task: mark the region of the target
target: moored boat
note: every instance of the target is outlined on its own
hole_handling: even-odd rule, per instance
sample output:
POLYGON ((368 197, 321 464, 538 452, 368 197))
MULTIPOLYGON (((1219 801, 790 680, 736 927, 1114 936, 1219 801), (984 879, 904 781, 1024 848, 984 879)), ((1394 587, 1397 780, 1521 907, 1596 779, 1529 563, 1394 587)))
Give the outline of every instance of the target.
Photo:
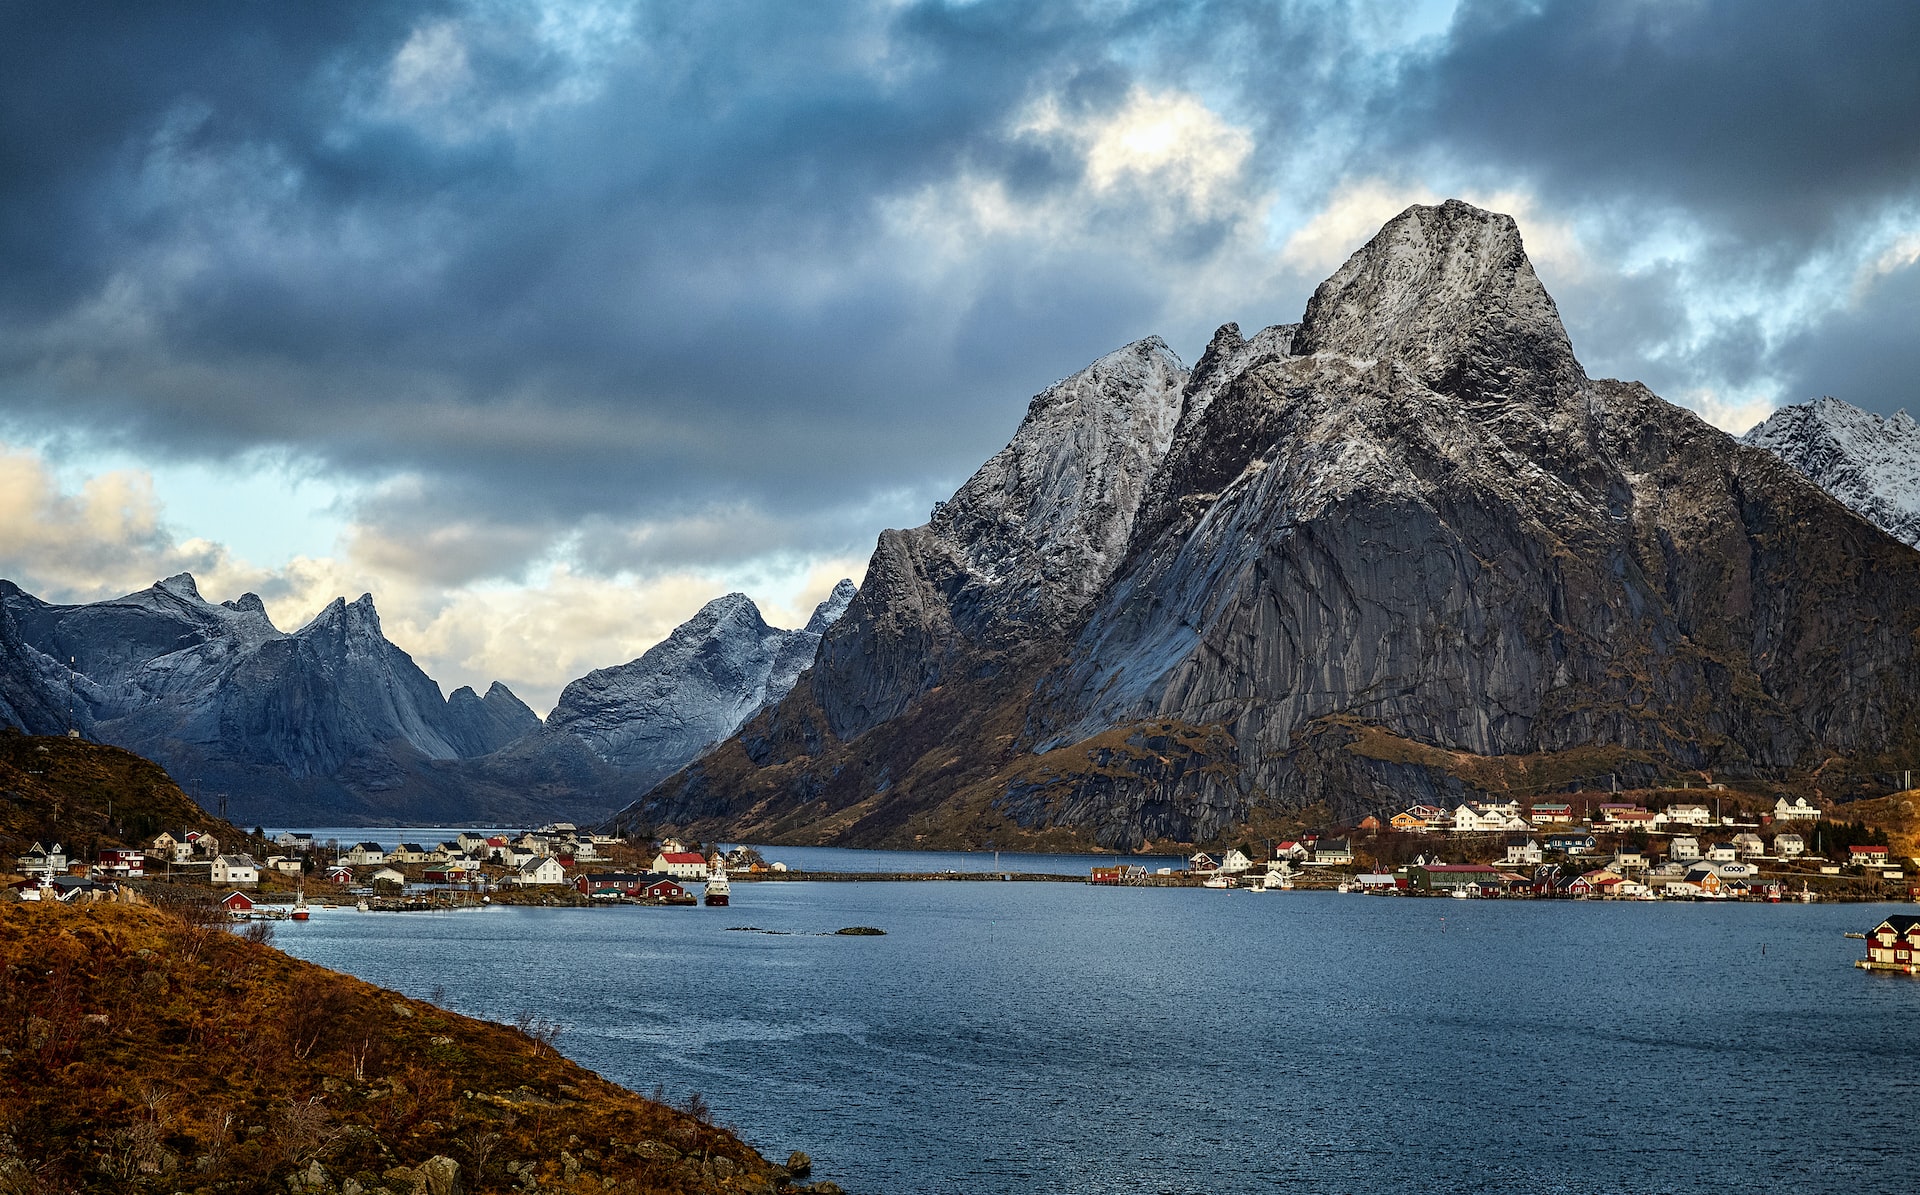
POLYGON ((704 900, 708 907, 721 907, 728 906, 730 901, 730 883, 724 868, 717 868, 710 875, 705 885, 704 900))

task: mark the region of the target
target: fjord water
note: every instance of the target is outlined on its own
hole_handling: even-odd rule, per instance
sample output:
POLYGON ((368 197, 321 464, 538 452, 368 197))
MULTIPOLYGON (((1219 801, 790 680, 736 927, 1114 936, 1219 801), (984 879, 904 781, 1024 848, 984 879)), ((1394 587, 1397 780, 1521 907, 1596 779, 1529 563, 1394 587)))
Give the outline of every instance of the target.
POLYGON ((449 914, 325 913, 277 932, 289 952, 420 997, 439 987, 456 1010, 503 1021, 529 1009, 562 1021, 564 1053, 640 1091, 700 1092, 721 1120, 777 1161, 797 1147, 813 1155, 816 1173, 856 1192, 1611 1192, 1896 1190, 1919 1092, 1920 983, 1853 970, 1860 944, 1841 935, 1876 923, 1889 907, 1490 902, 976 882, 736 883, 731 909, 497 909, 449 914), (885 937, 830 936, 853 924, 885 928, 885 937))

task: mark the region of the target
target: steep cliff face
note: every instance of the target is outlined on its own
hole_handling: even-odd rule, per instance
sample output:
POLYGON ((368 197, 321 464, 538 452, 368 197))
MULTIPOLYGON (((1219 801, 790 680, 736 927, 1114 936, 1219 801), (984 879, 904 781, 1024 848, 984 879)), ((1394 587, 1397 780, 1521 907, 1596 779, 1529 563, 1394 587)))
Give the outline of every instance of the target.
POLYGON ((1055 636, 1075 620, 1121 562, 1146 490, 1172 438, 1187 370, 1157 336, 1122 348, 1035 396, 1015 436, 919 528, 882 532, 859 595, 822 642, 810 687, 835 736, 848 739, 905 711, 916 698, 941 682, 956 660, 991 669, 991 657, 1055 636))
POLYGON ((1402 213, 1317 290, 1302 321, 1244 339, 1223 327, 1174 404, 1164 387, 1136 379, 1108 408, 1151 407, 1170 435, 1100 459, 1141 462, 1124 489, 1135 501, 1076 576, 1008 590, 980 561, 1082 559, 1062 525, 938 517, 926 528, 883 535, 855 614, 827 641, 809 686, 632 809, 628 820, 850 842, 1060 835, 1107 845, 1220 839, 1266 810, 1325 800, 1344 813, 1375 812, 1403 800, 1579 779, 1580 770, 1787 780, 1836 758, 1867 771, 1920 750, 1919 556, 1873 532, 1793 471, 1635 386, 1587 379, 1510 218, 1454 203, 1402 213), (1040 618, 1008 592, 1062 594, 1040 618))
POLYGON ((1885 419, 1830 396, 1812 402, 1781 408, 1743 437, 1743 443, 1768 451, 1824 489, 1844 505, 1902 542, 1920 549, 1920 425, 1904 409, 1885 419))

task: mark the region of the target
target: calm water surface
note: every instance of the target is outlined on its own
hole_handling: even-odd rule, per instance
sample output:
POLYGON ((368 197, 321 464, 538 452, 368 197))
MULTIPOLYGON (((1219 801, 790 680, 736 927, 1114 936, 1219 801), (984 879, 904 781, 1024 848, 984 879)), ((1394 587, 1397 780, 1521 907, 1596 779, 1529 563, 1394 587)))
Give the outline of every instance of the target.
POLYGON ((1919 1086, 1920 984, 1853 970, 1860 944, 1840 935, 1876 923, 1887 907, 1476 902, 1182 889, 1100 889, 1068 884, 736 883, 731 909, 504 909, 432 916, 328 911, 277 932, 289 952, 421 997, 443 984, 451 1006, 500 1021, 530 1009, 564 1022, 564 1052, 639 1091, 701 1092, 722 1120, 771 1157, 805 1148, 822 1176, 858 1192, 1778 1192, 1907 1190, 1919 1086), (885 927, 884 938, 823 936, 849 924, 885 927), (727 932, 747 924, 786 934, 727 932))

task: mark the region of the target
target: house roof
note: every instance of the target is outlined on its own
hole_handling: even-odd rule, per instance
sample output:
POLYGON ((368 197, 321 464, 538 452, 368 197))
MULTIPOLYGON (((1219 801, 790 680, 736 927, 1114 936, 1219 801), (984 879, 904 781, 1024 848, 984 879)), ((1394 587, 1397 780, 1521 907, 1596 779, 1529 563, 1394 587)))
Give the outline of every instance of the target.
POLYGON ((673 852, 662 854, 661 859, 670 864, 700 864, 705 862, 704 857, 697 852, 673 852))
POLYGON ((1876 930, 1883 927, 1890 929, 1897 934, 1904 935, 1920 925, 1920 915, 1904 914, 1895 914, 1887 917, 1876 926, 1876 930))
POLYGON ((1885 845, 1869 845, 1854 845, 1849 847, 1849 852, 1855 854, 1889 854, 1889 847, 1885 845))

